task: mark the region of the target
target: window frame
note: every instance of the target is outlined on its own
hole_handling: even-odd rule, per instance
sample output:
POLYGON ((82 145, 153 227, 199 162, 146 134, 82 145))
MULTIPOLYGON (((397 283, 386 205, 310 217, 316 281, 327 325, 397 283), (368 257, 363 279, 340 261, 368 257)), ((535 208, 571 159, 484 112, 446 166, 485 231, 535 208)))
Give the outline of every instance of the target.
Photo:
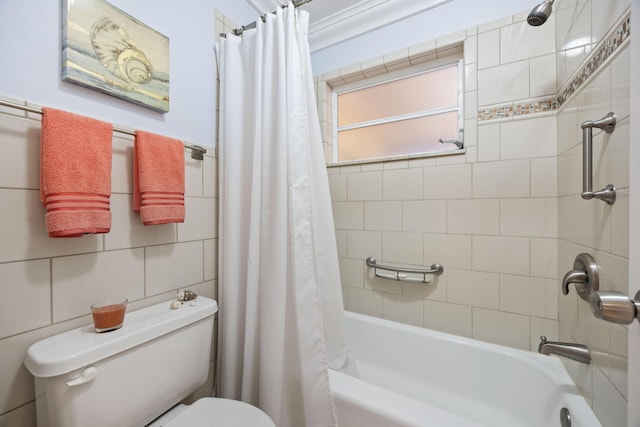
POLYGON ((457 141, 464 143, 464 62, 463 55, 460 53, 421 64, 389 72, 354 82, 332 87, 331 92, 332 100, 331 104, 332 120, 332 165, 340 165, 361 164, 415 158, 421 158, 457 154, 464 154, 466 151, 465 147, 433 152, 426 152, 341 161, 338 161, 338 131, 354 129, 433 115, 449 112, 457 111, 458 131, 457 141), (338 127, 338 95, 351 92, 411 77, 449 67, 456 64, 458 68, 458 86, 457 90, 458 106, 431 110, 427 112, 416 112, 374 120, 338 127))

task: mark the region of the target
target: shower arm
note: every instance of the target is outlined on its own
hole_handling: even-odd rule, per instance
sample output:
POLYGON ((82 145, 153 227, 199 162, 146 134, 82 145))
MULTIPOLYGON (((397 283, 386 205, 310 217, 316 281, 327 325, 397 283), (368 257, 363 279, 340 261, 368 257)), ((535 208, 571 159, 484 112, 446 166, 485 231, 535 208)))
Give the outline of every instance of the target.
POLYGON ((612 111, 608 115, 597 121, 586 121, 581 124, 583 135, 583 190, 580 196, 587 201, 594 198, 605 201, 608 205, 614 205, 616 198, 616 190, 614 186, 610 184, 598 191, 594 192, 592 180, 593 170, 593 157, 592 153, 593 137, 592 131, 593 127, 604 130, 607 133, 612 133, 616 125, 616 115, 612 111))

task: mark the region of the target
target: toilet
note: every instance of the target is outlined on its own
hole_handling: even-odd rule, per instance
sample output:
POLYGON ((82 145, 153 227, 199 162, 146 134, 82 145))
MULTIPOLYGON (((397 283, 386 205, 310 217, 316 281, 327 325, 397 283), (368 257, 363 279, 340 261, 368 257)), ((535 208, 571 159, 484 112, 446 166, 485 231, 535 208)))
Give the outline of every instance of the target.
POLYGON ((247 427, 276 427, 270 418, 259 409, 247 403, 228 399, 202 398, 189 406, 179 403, 204 383, 208 377, 213 327, 213 318, 218 308, 215 300, 199 296, 194 300, 178 304, 166 302, 127 313, 122 328, 107 333, 96 333, 91 325, 49 337, 32 345, 28 350, 24 364, 35 377, 37 427, 247 427))

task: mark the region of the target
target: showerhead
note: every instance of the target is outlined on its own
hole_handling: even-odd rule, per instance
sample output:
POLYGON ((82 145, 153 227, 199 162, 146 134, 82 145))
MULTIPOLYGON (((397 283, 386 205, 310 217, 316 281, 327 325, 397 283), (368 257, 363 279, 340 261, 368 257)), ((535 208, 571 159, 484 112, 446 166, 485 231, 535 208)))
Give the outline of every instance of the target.
POLYGON ((532 26, 539 26, 545 23, 552 11, 552 5, 555 0, 545 0, 531 11, 527 18, 527 22, 532 26))

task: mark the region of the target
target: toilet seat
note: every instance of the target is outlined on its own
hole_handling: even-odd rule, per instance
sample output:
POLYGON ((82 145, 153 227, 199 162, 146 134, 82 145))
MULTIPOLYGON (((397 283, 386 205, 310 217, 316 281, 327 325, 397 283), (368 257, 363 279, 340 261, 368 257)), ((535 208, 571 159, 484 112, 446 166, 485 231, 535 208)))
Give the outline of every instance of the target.
POLYGON ((258 408, 247 403, 230 399, 216 398, 201 398, 191 405, 185 410, 165 424, 165 427, 274 427, 276 426, 269 417, 262 411, 258 408))

